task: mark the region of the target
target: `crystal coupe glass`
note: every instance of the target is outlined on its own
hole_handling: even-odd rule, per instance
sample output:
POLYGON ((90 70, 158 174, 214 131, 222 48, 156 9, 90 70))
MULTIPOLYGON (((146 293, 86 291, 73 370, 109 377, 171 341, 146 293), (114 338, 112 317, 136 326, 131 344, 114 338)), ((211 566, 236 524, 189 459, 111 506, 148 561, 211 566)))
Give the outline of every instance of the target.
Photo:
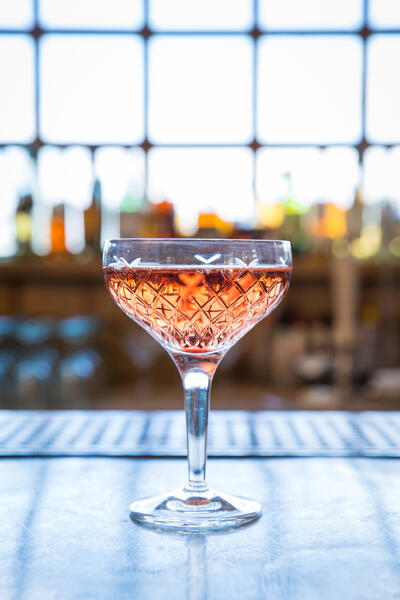
POLYGON ((207 430, 210 388, 216 368, 227 351, 258 322, 271 312, 281 301, 288 287, 291 273, 291 247, 288 241, 193 239, 117 239, 107 241, 104 250, 103 268, 106 285, 113 299, 123 312, 141 326, 165 348, 176 365, 181 376, 184 390, 187 432, 188 480, 184 487, 162 495, 136 500, 130 505, 130 515, 133 520, 153 527, 190 531, 208 531, 240 526, 260 516, 262 507, 255 501, 222 493, 208 487, 205 478, 207 430))

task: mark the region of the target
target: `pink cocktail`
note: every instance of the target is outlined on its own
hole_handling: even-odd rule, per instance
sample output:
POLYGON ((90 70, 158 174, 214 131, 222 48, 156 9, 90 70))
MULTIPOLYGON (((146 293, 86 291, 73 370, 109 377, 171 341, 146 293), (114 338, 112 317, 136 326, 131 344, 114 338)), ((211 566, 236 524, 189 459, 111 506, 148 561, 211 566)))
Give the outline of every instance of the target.
POLYGON ((207 429, 210 387, 215 370, 225 354, 240 338, 279 304, 288 288, 291 272, 291 243, 284 241, 221 240, 179 239, 171 240, 137 239, 119 239, 106 242, 104 253, 104 275, 107 288, 117 305, 131 318, 151 334, 169 352, 181 375, 184 389, 187 431, 188 459, 188 481, 184 487, 162 495, 135 501, 129 506, 132 520, 151 526, 177 530, 204 531, 240 526, 260 516, 262 507, 255 501, 220 493, 208 487, 205 478, 207 429))

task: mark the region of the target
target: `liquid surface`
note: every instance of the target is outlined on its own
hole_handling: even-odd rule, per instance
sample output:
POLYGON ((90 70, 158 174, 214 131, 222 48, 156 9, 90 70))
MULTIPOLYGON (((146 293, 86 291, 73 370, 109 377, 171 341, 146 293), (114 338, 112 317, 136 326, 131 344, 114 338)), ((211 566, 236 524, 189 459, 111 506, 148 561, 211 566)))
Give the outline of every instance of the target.
POLYGON ((170 349, 187 352, 209 352, 229 347, 279 304, 289 284, 291 268, 285 267, 272 267, 267 266, 250 268, 234 267, 116 267, 110 266, 104 268, 105 281, 110 294, 122 310, 135 321, 153 334, 163 345, 167 345, 170 349))

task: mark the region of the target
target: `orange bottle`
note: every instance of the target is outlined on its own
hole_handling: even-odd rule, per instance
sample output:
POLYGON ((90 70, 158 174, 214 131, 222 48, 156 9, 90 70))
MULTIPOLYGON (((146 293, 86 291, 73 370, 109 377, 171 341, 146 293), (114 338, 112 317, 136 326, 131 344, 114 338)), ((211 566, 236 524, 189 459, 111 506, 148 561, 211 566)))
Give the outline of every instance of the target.
POLYGON ((57 204, 53 209, 51 221, 50 233, 51 249, 51 254, 55 254, 66 253, 65 223, 65 209, 64 204, 57 204))

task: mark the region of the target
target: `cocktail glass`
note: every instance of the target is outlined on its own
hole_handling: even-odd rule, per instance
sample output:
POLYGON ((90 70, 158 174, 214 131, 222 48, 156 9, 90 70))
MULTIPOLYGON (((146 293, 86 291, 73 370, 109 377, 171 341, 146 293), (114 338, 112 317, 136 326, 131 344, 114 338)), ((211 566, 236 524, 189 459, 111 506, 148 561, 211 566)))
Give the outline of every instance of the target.
POLYGON ((107 241, 104 250, 103 268, 106 285, 112 297, 123 312, 141 326, 165 348, 176 365, 181 376, 184 390, 187 433, 188 479, 183 488, 164 494, 134 501, 130 506, 130 515, 134 521, 157 528, 193 531, 208 531, 240 526, 261 516, 261 505, 256 501, 219 492, 209 488, 205 480, 207 431, 210 389, 213 376, 219 363, 228 350, 258 322, 271 312, 281 301, 289 285, 291 270, 291 249, 288 241, 256 240, 169 239, 117 239, 107 241))

